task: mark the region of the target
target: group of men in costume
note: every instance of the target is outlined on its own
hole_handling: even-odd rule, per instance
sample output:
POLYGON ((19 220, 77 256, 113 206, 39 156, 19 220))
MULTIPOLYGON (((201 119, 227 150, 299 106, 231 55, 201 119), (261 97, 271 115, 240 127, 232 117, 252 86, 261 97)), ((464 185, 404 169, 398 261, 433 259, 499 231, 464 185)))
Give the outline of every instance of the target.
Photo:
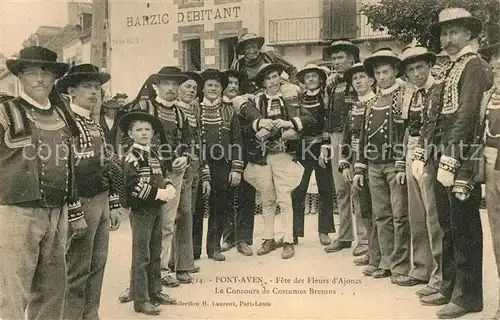
POLYGON ((133 252, 130 286, 119 299, 123 302, 134 300, 134 311, 152 315, 160 313, 155 304, 173 304, 176 300, 161 292, 161 285, 171 287, 193 282, 190 274, 201 271, 193 262, 202 256, 203 208, 208 200, 209 212, 206 253, 213 261, 225 261, 223 252, 234 247, 244 256, 252 256, 255 196, 260 195, 263 223, 263 242, 256 255, 264 255, 282 247, 282 259, 293 258, 299 237, 304 237, 304 204, 310 175, 315 171, 321 203, 318 219, 318 237, 327 254, 353 247, 354 264, 364 266, 363 273, 376 279, 388 278, 398 286, 426 285, 416 292, 422 305, 445 306, 437 312, 438 318, 454 318, 483 309, 482 270, 482 231, 479 210, 481 183, 486 182, 487 203, 496 261, 500 267, 500 206, 495 199, 500 196, 499 174, 500 100, 498 96, 500 50, 497 42, 476 52, 469 43, 481 33, 482 23, 462 8, 448 8, 439 13, 439 21, 429 27, 429 33, 438 38, 450 59, 434 77, 431 73, 437 56, 420 45, 405 47, 400 57, 387 47, 379 49, 361 63, 359 49, 349 40, 335 40, 324 50, 331 58, 333 70, 309 64, 300 71, 274 53, 260 51, 265 39, 252 33, 241 36, 237 50, 242 56, 226 71, 211 69, 193 73, 169 65, 149 76, 136 99, 124 106, 122 93, 103 103, 99 120, 92 118, 92 109, 101 102, 101 86, 111 78, 90 63, 70 67, 57 61, 56 53, 38 46, 22 49, 18 59, 7 60, 7 68, 20 79, 23 90, 18 97, 7 97, 0 105, 0 159, 3 179, 11 187, 0 190, 0 293, 2 318, 39 318, 62 319, 98 319, 101 287, 108 253, 109 232, 119 228, 122 205, 132 206, 133 252), (135 178, 129 187, 136 202, 119 201, 124 191, 117 176, 117 162, 135 178), (329 233, 335 232, 332 206, 335 193, 339 208, 338 238, 331 240, 329 233), (154 224, 141 212, 143 205, 154 211, 154 224), (133 127, 135 121, 147 121, 155 133, 149 138, 148 125, 133 127), (281 219, 280 237, 275 229, 275 218, 281 219))

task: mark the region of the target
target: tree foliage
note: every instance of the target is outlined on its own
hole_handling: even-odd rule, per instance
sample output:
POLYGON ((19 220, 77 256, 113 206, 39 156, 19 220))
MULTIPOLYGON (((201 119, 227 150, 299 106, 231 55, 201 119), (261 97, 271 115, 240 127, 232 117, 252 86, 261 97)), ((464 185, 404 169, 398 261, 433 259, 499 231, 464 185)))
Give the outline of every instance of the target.
POLYGON ((432 50, 438 52, 440 48, 439 40, 431 36, 427 30, 429 25, 438 21, 439 12, 444 8, 451 7, 461 7, 466 9, 484 22, 484 31, 480 38, 480 43, 486 42, 493 37, 498 37, 499 30, 498 26, 500 13, 500 0, 380 0, 379 4, 364 4, 361 8, 361 12, 367 16, 369 22, 375 31, 382 27, 386 27, 390 35, 396 39, 404 43, 410 43, 413 39, 432 50))

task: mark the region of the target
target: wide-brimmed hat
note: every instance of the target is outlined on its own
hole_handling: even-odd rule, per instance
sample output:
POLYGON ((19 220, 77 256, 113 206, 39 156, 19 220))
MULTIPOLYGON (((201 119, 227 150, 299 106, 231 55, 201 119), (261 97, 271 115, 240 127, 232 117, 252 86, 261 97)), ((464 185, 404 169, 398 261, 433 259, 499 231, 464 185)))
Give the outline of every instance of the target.
POLYGON ((204 81, 202 77, 199 72, 193 71, 187 71, 183 73, 188 78, 184 81, 190 80, 194 80, 196 82, 198 89, 198 90, 202 90, 203 88, 204 81))
POLYGON ((242 53, 243 55, 243 50, 245 45, 250 42, 256 42, 259 48, 260 49, 263 45, 265 41, 264 37, 261 37, 254 33, 247 33, 242 35, 241 35, 238 40, 237 48, 237 53, 241 55, 242 53))
POLYGON ((382 62, 390 64, 397 68, 398 63, 402 61, 397 55, 397 54, 392 51, 392 49, 385 47, 386 48, 381 48, 373 52, 371 56, 366 59, 363 64, 365 69, 368 74, 373 75, 373 70, 374 64, 382 62))
POLYGON ((239 71, 232 69, 228 69, 223 71, 228 77, 238 78, 237 79, 241 80, 245 75, 245 74, 239 71))
POLYGON ((14 59, 6 59, 6 65, 9 71, 16 76, 20 74, 26 66, 31 65, 35 65, 40 66, 44 68, 53 72, 57 79, 65 74, 69 70, 69 65, 61 62, 57 62, 57 54, 50 50, 43 47, 37 46, 31 46, 20 50, 19 57, 14 59))
POLYGON ((365 68, 363 63, 359 62, 353 65, 348 69, 344 72, 344 78, 349 82, 353 81, 352 80, 352 76, 356 73, 361 72, 366 72, 365 68))
POLYGON ((359 61, 359 52, 360 52, 359 48, 355 45, 348 39, 338 39, 332 41, 329 46, 325 47, 323 51, 326 56, 330 57, 332 53, 340 51, 343 51, 349 53, 353 55, 356 62, 359 61))
POLYGON ((255 83, 259 86, 262 86, 263 81, 265 76, 269 74, 271 72, 276 71, 281 75, 282 71, 283 73, 284 68, 281 64, 275 63, 270 63, 268 64, 263 64, 260 68, 257 74, 254 79, 255 83))
POLYGON ((102 103, 102 107, 108 109, 118 109, 122 108, 122 107, 116 99, 112 98, 112 99, 107 100, 102 103))
POLYGON ((67 89, 72 86, 73 87, 82 82, 87 81, 98 81, 102 85, 110 80, 111 76, 107 73, 101 72, 97 66, 90 64, 82 64, 71 67, 65 75, 57 81, 56 87, 59 92, 64 94, 68 94, 67 89))
POLYGON ((439 14, 438 22, 429 25, 428 30, 430 34, 439 39, 441 28, 442 26, 448 24, 456 24, 464 26, 469 29, 472 33, 472 37, 475 38, 482 32, 483 24, 481 20, 477 18, 472 16, 470 12, 463 8, 444 8, 439 14))
POLYGON ((122 132, 128 132, 130 126, 133 121, 145 121, 149 122, 152 126, 154 131, 157 133, 161 132, 163 129, 160 119, 156 117, 144 110, 135 110, 125 114, 120 118, 119 123, 119 127, 122 132))
POLYGON ((322 82, 325 82, 328 76, 327 72, 324 68, 319 66, 315 64, 308 64, 296 74, 298 80, 302 83, 304 83, 304 77, 306 73, 311 72, 316 72, 320 77, 322 82))
POLYGON ((204 82, 208 80, 218 80, 221 84, 223 90, 227 87, 229 80, 228 76, 223 72, 220 71, 216 69, 205 69, 201 74, 203 81, 204 82))
POLYGON ((402 60, 398 63, 398 67, 402 73, 404 72, 405 66, 412 63, 419 61, 425 61, 430 62, 433 66, 436 61, 436 54, 429 51, 426 47, 418 45, 419 46, 409 46, 403 49, 402 54, 402 60))
POLYGON ((153 74, 150 75, 147 81, 152 84, 156 84, 162 80, 170 80, 177 81, 179 84, 187 80, 188 78, 182 71, 181 69, 173 66, 165 66, 160 69, 157 73, 153 74))

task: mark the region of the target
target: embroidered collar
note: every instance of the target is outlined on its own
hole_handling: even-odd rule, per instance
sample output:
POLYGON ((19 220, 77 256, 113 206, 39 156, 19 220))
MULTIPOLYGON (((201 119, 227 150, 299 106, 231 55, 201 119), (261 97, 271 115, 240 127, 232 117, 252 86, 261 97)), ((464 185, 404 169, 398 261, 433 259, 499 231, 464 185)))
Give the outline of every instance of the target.
POLYGON ((204 106, 210 107, 214 107, 219 105, 221 100, 222 99, 218 98, 213 101, 211 101, 206 98, 204 98, 203 103, 204 106))
POLYGON ((374 98, 377 95, 372 91, 370 91, 370 92, 362 96, 359 96, 358 99, 360 102, 365 102, 369 100, 374 98))
POLYGON ((400 87, 400 84, 396 82, 395 84, 388 88, 384 89, 380 88, 380 93, 384 95, 389 94, 393 92, 400 87))
POLYGON ((270 96, 266 91, 265 95, 268 100, 279 99, 281 100, 282 96, 281 92, 280 91, 277 95, 273 96, 270 96))
POLYGON ((51 103, 49 99, 47 99, 47 103, 44 105, 42 105, 36 101, 32 98, 27 95, 24 91, 21 91, 20 93, 20 97, 30 104, 39 109, 46 110, 50 109, 51 107, 51 103))
POLYGON ((466 54, 470 53, 474 53, 476 52, 472 47, 471 45, 466 45, 468 46, 463 47, 458 53, 454 55, 450 55, 450 61, 453 62, 457 61, 459 58, 466 54))
POLYGON ((425 84, 421 87, 420 88, 415 86, 416 89, 418 90, 423 89, 427 92, 431 86, 435 83, 435 78, 431 75, 430 74, 425 84))
POLYGON ((133 143, 133 148, 139 149, 139 150, 143 151, 150 152, 150 145, 142 145, 137 143, 133 143))
POLYGON ((318 95, 321 89, 321 87, 313 91, 307 90, 306 95, 310 96, 314 96, 318 95))
POLYGON ((174 101, 167 101, 163 99, 158 96, 156 96, 155 101, 164 106, 167 107, 171 108, 174 104, 174 101))
POLYGON ((90 118, 91 111, 81 107, 73 103, 71 103, 70 106, 73 112, 82 117, 87 119, 91 119, 90 118))

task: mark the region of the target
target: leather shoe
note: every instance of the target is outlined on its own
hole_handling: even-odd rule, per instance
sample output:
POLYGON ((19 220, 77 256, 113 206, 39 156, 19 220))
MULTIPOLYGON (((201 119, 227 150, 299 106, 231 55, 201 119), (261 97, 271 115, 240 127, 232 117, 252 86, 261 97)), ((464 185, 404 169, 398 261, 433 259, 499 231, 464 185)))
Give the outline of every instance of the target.
POLYGON ((246 242, 239 242, 237 246, 237 251, 241 253, 242 255, 247 256, 251 256, 253 255, 253 251, 252 250, 246 242))
POLYGON ((373 272, 372 277, 377 279, 386 278, 391 276, 391 271, 386 269, 380 269, 380 268, 373 272))
POLYGON ((147 300, 146 302, 134 302, 134 311, 138 313, 143 313, 147 315, 159 315, 161 310, 156 306, 147 300))
POLYGON ((185 284, 191 283, 193 279, 192 278, 189 274, 188 272, 180 271, 176 273, 176 278, 180 283, 185 284))
POLYGON ((438 293, 438 290, 430 287, 428 286, 426 286, 416 292, 415 294, 420 297, 423 297, 431 295, 438 293))
POLYGON ((176 304, 176 300, 167 295, 168 294, 163 293, 159 292, 161 293, 157 293, 152 299, 152 301, 154 304, 163 305, 172 305, 176 304))
POLYGON ((132 300, 130 296, 130 290, 128 287, 118 298, 118 300, 122 303, 127 303, 131 301, 132 300))
POLYGON ((284 245, 283 250, 281 255, 282 259, 288 259, 293 257, 294 255, 294 248, 293 244, 289 243, 284 243, 284 245))
POLYGON ((449 302, 449 303, 439 310, 436 314, 440 319, 452 319, 460 317, 470 312, 472 312, 471 311, 455 304, 453 302, 449 302))
POLYGON ((358 258, 354 259, 353 261, 356 266, 367 266, 369 263, 369 258, 366 254, 365 256, 358 258))
POLYGON ((391 277, 391 282, 393 279, 393 283, 398 285, 407 287, 410 286, 414 286, 420 284, 427 283, 427 282, 410 276, 408 275, 396 274, 391 277))
POLYGON ((437 306, 444 305, 449 303, 449 299, 440 293, 438 291, 438 293, 431 295, 423 297, 420 300, 421 304, 427 306, 437 306))
POLYGON ((161 281, 162 281, 162 285, 172 288, 173 287, 178 287, 180 284, 180 282, 176 279, 169 275, 167 275, 163 277, 161 281))
POLYGON ((324 246, 330 245, 332 241, 328 234, 324 233, 319 233, 319 236, 320 244, 324 246))
POLYGON ((225 261, 226 258, 225 257, 221 252, 216 251, 214 252, 210 255, 208 256, 209 258, 214 260, 215 261, 225 261))
POLYGON ((352 242, 348 241, 344 241, 334 240, 331 244, 325 247, 324 250, 328 253, 337 252, 343 249, 350 248, 352 244, 352 242))
POLYGON ((367 266, 367 267, 363 269, 362 273, 367 276, 372 276, 374 272, 378 270, 378 268, 374 266, 371 265, 367 266))
POLYGON ((273 239, 265 239, 260 249, 258 250, 257 255, 264 255, 269 253, 277 249, 277 244, 275 240, 273 239))
POLYGON ((352 253, 354 257, 355 256, 360 256, 365 255, 368 251, 368 247, 367 245, 358 243, 355 248, 354 248, 352 253))

